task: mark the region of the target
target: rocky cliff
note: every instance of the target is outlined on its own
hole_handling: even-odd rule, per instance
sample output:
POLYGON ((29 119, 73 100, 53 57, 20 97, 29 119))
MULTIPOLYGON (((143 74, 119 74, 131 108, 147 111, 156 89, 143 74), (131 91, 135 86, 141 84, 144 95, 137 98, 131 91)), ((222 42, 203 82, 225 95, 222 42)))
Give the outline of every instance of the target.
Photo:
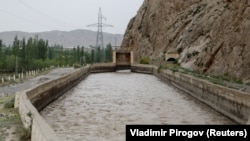
POLYGON ((153 59, 158 59, 167 53, 179 53, 180 56, 178 60, 182 67, 198 71, 211 75, 219 76, 224 75, 236 78, 240 78, 246 82, 250 80, 250 0, 145 0, 135 17, 131 19, 123 39, 122 46, 133 48, 136 60, 138 61, 141 57, 150 57, 153 59))

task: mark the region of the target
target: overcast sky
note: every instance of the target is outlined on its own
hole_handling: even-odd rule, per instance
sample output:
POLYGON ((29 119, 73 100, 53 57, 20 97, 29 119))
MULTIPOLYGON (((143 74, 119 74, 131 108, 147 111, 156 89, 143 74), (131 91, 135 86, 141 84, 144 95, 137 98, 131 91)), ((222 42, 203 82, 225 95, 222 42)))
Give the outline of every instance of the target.
POLYGON ((67 31, 78 29, 86 29, 95 31, 98 29, 95 27, 87 27, 87 25, 97 23, 98 21, 98 14, 99 6, 102 10, 102 13, 105 18, 103 19, 103 23, 110 24, 114 27, 107 27, 103 28, 103 32, 116 33, 124 34, 128 23, 131 18, 136 15, 136 14, 143 2, 143 0, 0 0, 0 32, 7 31, 14 31, 36 32, 56 30, 67 31))

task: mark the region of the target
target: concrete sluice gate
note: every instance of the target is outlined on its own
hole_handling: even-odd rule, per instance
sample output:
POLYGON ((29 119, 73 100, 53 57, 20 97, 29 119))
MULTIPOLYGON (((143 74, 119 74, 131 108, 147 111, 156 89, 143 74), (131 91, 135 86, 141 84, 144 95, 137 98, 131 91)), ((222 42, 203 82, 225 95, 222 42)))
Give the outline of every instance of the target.
POLYGON ((250 95, 212 84, 181 74, 168 71, 159 71, 156 66, 134 65, 131 66, 131 71, 123 71, 115 72, 115 64, 108 64, 101 66, 91 66, 80 69, 69 75, 59 79, 51 81, 21 93, 16 96, 15 106, 18 107, 24 124, 32 128, 32 140, 62 140, 69 141, 84 140, 121 141, 125 140, 125 125, 128 124, 247 124, 250 113, 249 103, 250 95), (162 82, 166 82, 172 85, 167 85, 162 82), (98 72, 110 72, 108 73, 96 73, 98 72), (238 102, 241 108, 237 108, 238 102), (234 97, 234 100, 230 97, 234 97))

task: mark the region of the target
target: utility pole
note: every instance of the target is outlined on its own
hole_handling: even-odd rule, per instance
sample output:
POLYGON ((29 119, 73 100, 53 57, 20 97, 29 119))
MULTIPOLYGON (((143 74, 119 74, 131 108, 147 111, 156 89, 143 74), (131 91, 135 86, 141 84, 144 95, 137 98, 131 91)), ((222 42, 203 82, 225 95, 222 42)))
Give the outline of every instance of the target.
POLYGON ((95 53, 94 62, 96 62, 97 49, 99 46, 101 50, 103 55, 102 54, 101 61, 104 62, 106 57, 105 56, 105 49, 103 41, 103 35, 102 28, 105 27, 113 27, 113 26, 108 24, 102 23, 102 19, 104 19, 102 18, 107 19, 102 15, 101 8, 99 8, 98 19, 98 23, 87 25, 87 27, 97 27, 97 35, 96 40, 95 53))

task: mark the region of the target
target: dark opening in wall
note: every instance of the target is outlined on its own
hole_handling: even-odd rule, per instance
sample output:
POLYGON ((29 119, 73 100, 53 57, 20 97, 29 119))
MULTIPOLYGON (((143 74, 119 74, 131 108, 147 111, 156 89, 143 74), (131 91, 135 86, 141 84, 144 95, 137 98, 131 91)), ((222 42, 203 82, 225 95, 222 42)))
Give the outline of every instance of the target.
POLYGON ((172 63, 176 62, 176 59, 174 58, 169 58, 168 57, 167 62, 171 62, 172 63))

